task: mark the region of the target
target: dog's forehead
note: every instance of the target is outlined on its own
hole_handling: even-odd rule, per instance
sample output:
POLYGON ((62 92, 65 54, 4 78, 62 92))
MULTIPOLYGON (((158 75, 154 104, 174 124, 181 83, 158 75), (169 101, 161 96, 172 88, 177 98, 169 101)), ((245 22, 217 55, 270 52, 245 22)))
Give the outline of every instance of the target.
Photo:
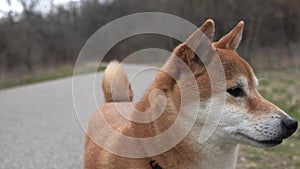
POLYGON ((239 56, 236 52, 228 50, 217 50, 218 53, 221 61, 223 65, 227 81, 228 80, 235 81, 236 83, 240 82, 240 83, 245 85, 247 82, 247 85, 252 86, 256 86, 258 85, 258 81, 251 67, 243 58, 239 56))

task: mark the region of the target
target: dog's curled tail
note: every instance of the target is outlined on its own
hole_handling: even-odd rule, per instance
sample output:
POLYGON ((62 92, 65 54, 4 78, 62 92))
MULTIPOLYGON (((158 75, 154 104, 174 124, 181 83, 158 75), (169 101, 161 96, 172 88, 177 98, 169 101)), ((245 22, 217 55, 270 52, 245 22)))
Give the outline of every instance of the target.
POLYGON ((117 102, 128 101, 132 101, 133 95, 127 76, 124 70, 121 65, 118 61, 115 60, 110 62, 104 72, 103 76, 102 87, 104 94, 105 102, 117 102))

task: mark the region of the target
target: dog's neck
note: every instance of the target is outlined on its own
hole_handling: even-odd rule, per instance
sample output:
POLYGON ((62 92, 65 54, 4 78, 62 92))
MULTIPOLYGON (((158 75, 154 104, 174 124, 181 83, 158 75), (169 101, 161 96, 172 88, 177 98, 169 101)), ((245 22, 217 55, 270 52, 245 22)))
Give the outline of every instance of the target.
POLYGON ((208 101, 207 102, 202 104, 200 107, 201 107, 199 111, 198 118, 195 124, 190 133, 191 136, 194 141, 194 143, 199 145, 197 147, 199 151, 201 158, 201 168, 206 169, 235 169, 236 167, 239 145, 236 143, 225 141, 226 135, 225 137, 224 132, 220 131, 217 127, 212 134, 207 140, 201 143, 197 142, 199 141, 199 135, 201 130, 202 130, 205 123, 203 122, 207 120, 207 116, 206 112, 210 110, 210 106, 207 105, 208 101))
POLYGON ((238 152, 238 144, 222 143, 221 142, 217 143, 216 142, 215 140, 207 140, 206 142, 200 145, 201 152, 201 156, 203 157, 201 164, 201 168, 206 169, 235 169, 236 167, 238 152))
POLYGON ((199 168, 204 169, 235 169, 236 167, 239 146, 235 143, 229 142, 224 141, 224 136, 222 132, 218 132, 217 130, 205 141, 203 143, 199 143, 199 136, 200 132, 203 128, 204 124, 203 119, 206 119, 206 115, 203 115, 206 110, 207 112, 209 108, 204 102, 204 104, 199 107, 201 107, 198 115, 198 119, 189 134, 188 137, 190 137, 194 145, 198 145, 193 147, 197 151, 199 152, 199 156, 201 157, 201 163, 200 161, 201 167, 199 168))
MULTIPOLYGON (((189 159, 192 160, 201 160, 199 168, 206 169, 235 169, 237 160, 238 150, 238 145, 236 144, 228 143, 224 142, 222 138, 212 135, 210 139, 203 143, 202 144, 198 143, 199 133, 204 124, 196 122, 190 133, 186 136, 189 137, 189 141, 193 147, 193 152, 198 152, 200 159, 189 159)), ((173 93, 168 93, 170 94, 165 94, 168 96, 167 111, 168 114, 174 113, 174 115, 170 115, 171 118, 176 118, 178 109, 174 104, 174 98, 176 98, 173 93)), ((155 121, 150 125, 154 125, 152 128, 156 130, 155 134, 160 134, 158 133, 165 130, 171 125, 164 126, 167 125, 163 122, 158 120, 156 123, 155 121)), ((199 161, 190 161, 189 164, 199 164, 199 161)), ((205 109, 201 109, 199 113, 204 113, 205 109)), ((143 100, 143 105, 147 105, 145 103, 147 99, 143 100)), ((149 94, 152 89, 149 89, 149 94)), ((146 95, 145 98, 149 96, 146 95)), ((201 119, 201 115, 200 116, 201 119)))
MULTIPOLYGON (((206 169, 235 169, 236 165, 238 150, 238 144, 227 143, 223 142, 223 139, 213 135, 207 141, 202 144, 198 143, 199 132, 200 132, 204 124, 197 120, 194 127, 192 128, 191 132, 187 135, 189 144, 194 146, 192 148, 194 152, 198 152, 197 156, 202 158, 194 158, 190 159, 190 164, 198 164, 201 159, 199 168, 206 169), (199 161, 192 161, 197 160, 199 161)), ((159 72, 156 77, 155 81, 145 94, 143 98, 136 104, 136 108, 141 111, 145 111, 153 106, 150 104, 149 99, 150 94, 154 89, 158 89, 162 90, 167 98, 167 104, 165 112, 166 116, 160 120, 155 121, 151 124, 156 131, 150 135, 156 135, 170 127, 170 125, 176 118, 178 114, 182 100, 181 99, 180 91, 179 87, 173 78, 169 75, 163 72, 159 72)), ((164 67, 164 69, 173 71, 173 75, 176 75, 176 69, 169 65, 174 61, 170 58, 164 67)), ((205 114, 206 108, 200 110, 200 118, 205 118, 205 114)), ((184 84, 189 85, 187 81, 183 79, 185 82, 184 84)), ((178 77, 177 82, 183 80, 178 77)))

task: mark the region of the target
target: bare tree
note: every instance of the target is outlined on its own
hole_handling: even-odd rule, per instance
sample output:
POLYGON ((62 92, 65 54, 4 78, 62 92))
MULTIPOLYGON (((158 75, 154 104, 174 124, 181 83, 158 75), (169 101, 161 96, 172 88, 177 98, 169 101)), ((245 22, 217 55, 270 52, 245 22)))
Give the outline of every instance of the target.
MULTIPOLYGON (((242 46, 243 55, 251 62, 257 60, 256 51, 262 50, 271 45, 278 45, 286 47, 280 50, 287 54, 293 47, 291 42, 296 43, 300 38, 300 11, 298 10, 299 0, 282 1, 282 0, 267 1, 251 0, 230 0, 226 1, 214 0, 159 0, 155 1, 151 0, 80 0, 80 4, 72 2, 64 5, 55 5, 52 0, 47 0, 51 9, 47 12, 39 12, 41 0, 17 0, 21 5, 24 10, 20 13, 16 13, 12 8, 8 11, 0 11, 4 13, 4 17, 0 18, 0 69, 2 75, 6 72, 31 72, 38 68, 61 64, 74 63, 80 49, 85 42, 94 32, 107 23, 122 16, 138 12, 154 11, 170 13, 184 18, 197 25, 209 18, 215 19, 216 25, 216 40, 226 33, 240 20, 246 20, 245 37, 242 46)), ((147 47, 158 47, 170 50, 180 42, 171 38, 151 35, 152 36, 134 37, 116 46, 107 58, 109 60, 117 56, 122 59, 124 54, 129 54, 135 50, 147 47)), ((6 3, 11 6, 11 0, 6 0, 6 3)))

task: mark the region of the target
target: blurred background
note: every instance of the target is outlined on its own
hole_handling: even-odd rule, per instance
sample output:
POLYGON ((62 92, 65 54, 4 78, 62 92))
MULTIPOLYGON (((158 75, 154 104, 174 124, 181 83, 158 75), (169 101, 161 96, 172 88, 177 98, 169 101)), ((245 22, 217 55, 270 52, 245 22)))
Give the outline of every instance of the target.
MULTIPOLYGON (((243 20, 246 22, 243 40, 239 49, 242 56, 252 63, 254 67, 260 69, 277 68, 281 68, 299 65, 300 61, 299 53, 300 39, 300 1, 296 0, 285 1, 283 0, 268 0, 264 1, 254 0, 230 0, 226 1, 216 0, 108 0, 75 0, 71 1, 65 0, 0 0, 0 7, 0 80, 13 73, 17 75, 30 73, 55 66, 68 65, 73 65, 82 46, 92 34, 102 26, 111 21, 118 18, 132 13, 153 11, 169 13, 183 18, 198 26, 202 24, 205 19, 212 18, 216 23, 216 40, 229 31, 238 21, 243 20)), ((105 59, 110 60, 114 58, 122 59, 131 53, 137 50, 149 47, 154 47, 172 50, 179 42, 171 38, 161 36, 149 35, 143 35, 130 38, 115 46, 105 59)))
MULTIPOLYGON (((299 79, 300 73, 300 0, 267 0, 263 1, 257 0, 137 0, 33 0, 0 0, 0 89, 72 75, 75 62, 82 47, 89 37, 102 26, 119 17, 139 12, 162 12, 172 14, 183 18, 198 26, 202 24, 207 18, 211 18, 215 21, 216 27, 215 40, 219 39, 241 20, 245 21, 244 35, 239 50, 240 55, 250 62, 260 79, 260 90, 264 96, 274 102, 294 117, 300 120, 300 95, 297 91, 300 87, 299 79)), ((300 135, 298 130, 295 135, 286 142, 276 148, 266 150, 251 148, 243 146, 239 160, 238 168, 300 168, 300 135)), ((179 42, 175 39, 159 35, 148 34, 131 37, 122 41, 112 48, 106 56, 105 61, 116 59, 122 60, 127 56, 136 51, 147 48, 159 48, 171 51, 179 42)))

